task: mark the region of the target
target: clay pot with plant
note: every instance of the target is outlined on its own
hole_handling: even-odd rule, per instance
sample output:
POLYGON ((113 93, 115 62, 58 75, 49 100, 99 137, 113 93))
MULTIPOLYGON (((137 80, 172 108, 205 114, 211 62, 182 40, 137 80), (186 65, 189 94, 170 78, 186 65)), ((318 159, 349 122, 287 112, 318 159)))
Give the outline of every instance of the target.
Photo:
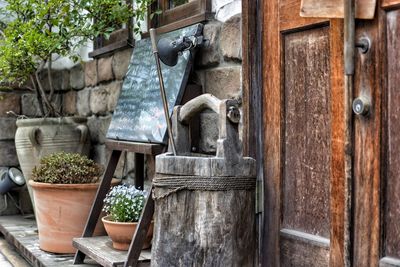
MULTIPOLYGON (((56 73, 52 68, 54 61, 63 58, 68 58, 75 62, 81 62, 79 50, 91 40, 101 37, 107 39, 114 30, 133 21, 140 21, 147 13, 147 7, 155 0, 136 0, 135 10, 128 1, 119 0, 4 0, 4 5, 0 11, 7 20, 1 29, 0 36, 0 89, 19 89, 30 91, 36 95, 36 105, 40 113, 39 118, 26 118, 17 120, 17 129, 15 140, 17 153, 21 168, 26 179, 30 179, 33 167, 37 165, 41 157, 60 151, 75 153, 88 154, 90 140, 86 123, 86 118, 78 117, 63 117, 62 100, 63 94, 55 90, 54 81, 56 73)), ((136 32, 140 31, 137 22, 133 27, 136 32)))
MULTIPOLYGON (((113 187, 105 197, 103 210, 107 215, 102 220, 106 231, 112 242, 114 248, 118 250, 128 250, 137 227, 144 205, 145 200, 147 196, 147 192, 145 191, 136 189, 133 185, 124 184, 113 187)), ((153 223, 151 223, 144 243, 142 248, 145 249, 150 248, 153 231, 153 223)))
MULTIPOLYGON (((103 171, 103 168, 92 160, 84 156, 74 153, 59 152, 42 158, 39 166, 33 169, 32 178, 29 182, 32 188, 36 206, 36 219, 38 228, 39 240, 39 245, 42 250, 55 253, 73 253, 76 251, 72 245, 72 238, 81 236, 99 185, 99 178, 103 171)), ((104 229, 99 222, 95 231, 95 235, 100 235, 104 234, 104 229)), ((113 185, 117 184, 119 180, 113 180, 113 185)))

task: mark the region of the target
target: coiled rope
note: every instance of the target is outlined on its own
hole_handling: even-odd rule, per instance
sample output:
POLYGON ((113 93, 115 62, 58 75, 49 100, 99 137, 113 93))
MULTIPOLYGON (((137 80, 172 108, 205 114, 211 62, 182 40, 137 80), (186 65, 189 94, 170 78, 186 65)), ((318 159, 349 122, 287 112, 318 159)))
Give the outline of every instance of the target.
POLYGON ((164 198, 172 194, 182 190, 212 191, 219 191, 242 190, 251 190, 255 189, 256 185, 256 177, 236 177, 228 176, 214 177, 192 176, 166 176, 158 177, 156 176, 153 181, 153 198, 155 200, 164 198), (167 192, 163 194, 157 194, 157 188, 167 189, 167 192))

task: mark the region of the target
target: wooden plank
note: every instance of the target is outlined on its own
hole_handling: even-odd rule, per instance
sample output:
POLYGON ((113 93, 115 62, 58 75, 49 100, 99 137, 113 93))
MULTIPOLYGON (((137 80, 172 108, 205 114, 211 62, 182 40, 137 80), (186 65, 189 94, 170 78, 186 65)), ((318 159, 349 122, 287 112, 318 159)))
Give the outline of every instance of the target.
MULTIPOLYGON (((191 25, 198 23, 201 23, 210 19, 214 19, 214 14, 212 13, 202 13, 177 21, 173 22, 164 26, 158 27, 156 29, 157 34, 160 34, 165 33, 191 25)), ((149 38, 149 35, 150 36, 148 32, 142 34, 142 38, 149 38)))
POLYGON ((387 73, 388 77, 387 86, 388 90, 387 103, 387 139, 387 144, 386 159, 387 165, 386 181, 383 183, 385 188, 383 197, 385 208, 385 212, 383 220, 385 235, 384 241, 385 245, 385 256, 396 258, 400 259, 400 171, 399 167, 400 163, 400 138, 399 134, 400 130, 400 120, 399 116, 400 112, 400 94, 399 90, 400 78, 400 10, 388 12, 386 19, 385 17, 387 28, 386 27, 387 41, 387 73))
POLYGON ((194 0, 189 2, 171 9, 170 10, 167 6, 162 8, 163 12, 159 16, 160 22, 160 26, 163 26, 179 20, 199 14, 205 12, 205 10, 202 10, 201 1, 203 0, 194 0))
POLYGON ((256 159, 261 157, 260 152, 257 156, 257 148, 261 147, 262 139, 262 133, 261 129, 262 123, 262 90, 260 90, 262 81, 261 64, 261 60, 260 56, 262 48, 261 41, 261 21, 262 13, 256 1, 244 0, 242 3, 242 51, 249 51, 243 55, 242 67, 243 85, 243 152, 244 156, 249 156, 256 159))
POLYGON ((309 234, 305 234, 301 232, 288 229, 282 229, 281 232, 281 262, 282 266, 293 266, 316 267, 328 266, 329 262, 329 239, 309 234))
POLYGON ((86 261, 85 264, 73 265, 73 254, 61 254, 47 253, 39 248, 39 243, 36 223, 32 216, 30 219, 22 216, 0 216, 0 231, 8 242, 15 247, 18 252, 32 265, 38 267, 52 267, 56 266, 63 267, 81 266, 88 267, 100 266, 91 261, 86 261))
POLYGON ((248 48, 252 46, 249 40, 253 37, 255 33, 253 23, 252 25, 252 20, 254 20, 254 16, 250 18, 248 13, 252 14, 252 10, 249 6, 249 0, 243 0, 242 3, 242 51, 248 51, 242 57, 242 74, 243 96, 243 105, 242 103, 243 112, 242 118, 243 124, 243 130, 242 134, 243 138, 243 155, 249 155, 249 144, 250 140, 249 125, 251 123, 250 118, 250 96, 251 81, 250 77, 252 68, 251 59, 250 59, 252 50, 248 48), (250 27, 253 27, 252 31, 250 31, 250 27))
POLYGON ((118 50, 120 50, 128 48, 133 48, 135 43, 130 40, 122 40, 97 49, 89 53, 89 57, 93 58, 97 58, 108 55, 118 50))
MULTIPOLYGON (((128 252, 126 251, 122 251, 112 248, 112 242, 108 236, 98 236, 100 237, 80 238, 74 238, 73 241, 74 246, 87 255, 103 266, 107 267, 111 267, 120 266, 124 264, 127 258, 128 252)), ((150 266, 151 254, 151 250, 142 250, 139 257, 140 267, 145 266, 150 266)))
POLYGON ((111 150, 127 151, 132 152, 144 154, 151 155, 161 154, 164 150, 165 149, 165 145, 160 144, 148 143, 143 143, 124 141, 119 141, 108 139, 105 143, 107 147, 111 150))
MULTIPOLYGON (((334 18, 343 18, 344 14, 344 0, 302 0, 301 2, 300 15, 303 17, 311 17, 334 18)), ((376 0, 356 0, 356 18, 365 19, 373 19, 374 17, 376 6, 376 0)))
POLYGON ((261 66, 262 58, 260 57, 262 48, 261 41, 262 16, 263 12, 260 8, 260 1, 246 0, 242 0, 242 51, 248 51, 243 54, 242 68, 243 90, 243 155, 256 159, 257 167, 258 192, 256 198, 256 209, 258 213, 256 216, 256 234, 258 243, 254 266, 259 266, 261 261, 261 256, 263 252, 262 234, 263 228, 263 193, 262 189, 263 173, 263 162, 262 139, 263 135, 262 130, 262 120, 263 116, 262 105, 262 78, 261 66))
POLYGON ((144 190, 144 177, 145 176, 144 169, 145 166, 144 155, 139 153, 135 153, 135 182, 134 180, 135 186, 138 189, 144 190))
POLYGON ((381 61, 384 57, 380 45, 384 45, 385 40, 381 38, 380 28, 379 23, 382 13, 379 12, 373 21, 358 21, 356 31, 356 41, 363 36, 367 36, 376 45, 371 47, 368 53, 364 54, 357 52, 355 69, 354 86, 354 95, 358 96, 362 95, 370 97, 371 101, 371 111, 368 117, 359 116, 355 118, 354 129, 354 159, 353 163, 354 167, 353 177, 353 223, 352 227, 353 241, 353 257, 352 266, 376 266, 379 264, 380 242, 380 235, 381 231, 380 226, 380 192, 381 170, 381 103, 382 99, 381 94, 385 90, 381 83, 386 74, 381 69, 383 65, 381 61))
POLYGON ((139 266, 141 251, 145 239, 147 235, 148 229, 153 218, 154 210, 154 201, 150 193, 148 196, 136 230, 134 235, 129 249, 124 267, 134 267, 139 266))
POLYGON ((400 6, 400 0, 382 0, 381 6, 384 8, 394 8, 400 6))
POLYGON ((15 247, 9 244, 7 240, 0 234, 0 254, 2 254, 2 256, 0 256, 0 258, 4 256, 4 261, 0 260, 0 266, 2 266, 7 267, 5 266, 11 267, 15 266, 20 267, 31 267, 31 263, 30 265, 19 253, 15 248, 15 247), (5 264, 6 262, 10 264, 12 265, 7 265, 5 264))
POLYGON ((329 19, 321 18, 305 18, 300 16, 298 12, 295 12, 295 10, 300 10, 300 0, 280 0, 279 2, 280 14, 279 12, 280 30, 283 31, 292 31, 295 29, 311 27, 319 26, 317 25, 323 23, 327 24, 329 19))
MULTIPOLYGON (((95 200, 93 204, 83 233, 82 232, 82 237, 92 237, 97 222, 100 216, 102 210, 103 204, 103 200, 108 192, 111 185, 111 181, 113 176, 121 154, 121 151, 117 150, 113 150, 112 152, 103 177, 97 192, 95 200)), ((78 264, 83 263, 85 258, 85 254, 78 250, 75 255, 74 264, 78 264)))
POLYGON ((340 267, 344 266, 345 256, 345 214, 346 198, 349 198, 345 193, 345 150, 344 141, 345 137, 344 102, 344 84, 343 47, 343 20, 339 19, 332 19, 330 23, 330 39, 331 69, 331 99, 335 99, 331 103, 331 117, 332 121, 331 146, 331 155, 332 153, 331 166, 330 192, 331 200, 330 204, 331 216, 330 243, 331 247, 330 264, 331 267, 340 267))
POLYGON ((329 202, 331 151, 331 118, 330 107, 331 103, 330 78, 330 53, 329 27, 322 27, 299 32, 284 34, 284 90, 285 95, 284 136, 284 151, 282 215, 282 227, 293 229, 300 229, 306 233, 318 235, 329 238, 330 229, 329 202))
POLYGON ((159 2, 162 13, 158 17, 157 33, 166 32, 181 28, 188 25, 205 21, 214 18, 213 14, 211 10, 211 0, 193 0, 189 2, 171 9, 169 9, 169 0, 163 0, 159 2))
POLYGON ((269 212, 264 214, 264 224, 263 241, 264 245, 261 262, 263 266, 280 266, 279 262, 279 248, 280 210, 281 170, 281 105, 282 101, 281 92, 281 46, 279 20, 279 2, 275 0, 264 0, 262 8, 264 13, 263 22, 263 34, 262 38, 263 48, 263 57, 262 61, 263 71, 263 104, 264 110, 263 114, 264 152, 265 157, 264 166, 264 209, 269 212))

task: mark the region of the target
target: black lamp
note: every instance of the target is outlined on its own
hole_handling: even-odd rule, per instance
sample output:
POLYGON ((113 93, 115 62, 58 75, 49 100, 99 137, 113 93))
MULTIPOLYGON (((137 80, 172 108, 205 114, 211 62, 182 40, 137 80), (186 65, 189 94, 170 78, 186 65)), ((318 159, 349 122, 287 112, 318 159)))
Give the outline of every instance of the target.
POLYGON ((202 35, 197 36, 193 35, 191 36, 186 36, 180 37, 174 40, 167 38, 163 38, 158 41, 157 46, 159 57, 162 62, 166 65, 171 66, 175 66, 178 60, 178 56, 185 50, 190 50, 196 47, 200 47, 208 45, 208 41, 204 40, 202 35))
POLYGON ((16 187, 20 187, 24 185, 25 183, 25 179, 22 173, 19 169, 12 167, 6 171, 1 174, 0 181, 0 194, 4 194, 8 192, 12 189, 16 187))

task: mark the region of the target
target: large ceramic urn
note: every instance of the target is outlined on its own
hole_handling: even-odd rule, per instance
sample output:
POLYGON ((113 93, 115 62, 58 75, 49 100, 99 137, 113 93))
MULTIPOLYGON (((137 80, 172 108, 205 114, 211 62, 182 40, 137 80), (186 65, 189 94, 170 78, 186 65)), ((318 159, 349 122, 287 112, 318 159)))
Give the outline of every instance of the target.
POLYGON ((78 153, 88 155, 90 147, 90 140, 88 128, 86 124, 87 119, 83 117, 61 117, 59 118, 48 118, 20 119, 16 121, 17 129, 15 137, 15 142, 18 159, 27 183, 30 196, 34 208, 35 208, 32 190, 28 182, 31 178, 33 168, 39 164, 41 158, 50 154, 63 151, 71 153, 78 153))

